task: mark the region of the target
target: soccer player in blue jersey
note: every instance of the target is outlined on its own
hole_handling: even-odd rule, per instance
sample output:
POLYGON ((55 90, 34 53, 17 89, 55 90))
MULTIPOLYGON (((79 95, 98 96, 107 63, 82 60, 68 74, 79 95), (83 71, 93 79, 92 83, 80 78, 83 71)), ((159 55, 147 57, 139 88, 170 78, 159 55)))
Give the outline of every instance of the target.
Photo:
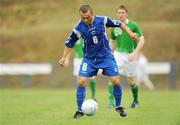
POLYGON ((113 85, 113 92, 115 99, 116 105, 115 103, 116 111, 121 115, 119 116, 125 117, 127 114, 121 106, 121 102, 122 90, 120 83, 118 68, 112 52, 110 48, 108 39, 106 35, 106 28, 111 27, 120 27, 124 29, 133 39, 138 40, 139 38, 136 33, 131 32, 127 26, 119 21, 105 16, 98 16, 93 14, 93 11, 90 5, 82 5, 79 10, 79 12, 81 19, 74 28, 72 32, 68 38, 65 42, 65 45, 63 54, 59 62, 61 66, 64 66, 66 61, 69 59, 67 58, 68 54, 70 54, 74 45, 79 38, 83 38, 84 42, 84 46, 83 50, 84 54, 82 63, 80 67, 79 75, 77 81, 78 85, 77 86, 76 94, 77 104, 77 110, 73 117, 73 118, 78 119, 84 115, 81 108, 83 101, 84 101, 86 92, 85 87, 87 84, 87 78, 90 77, 95 76, 97 73, 98 69, 103 69, 103 74, 109 77, 113 85))

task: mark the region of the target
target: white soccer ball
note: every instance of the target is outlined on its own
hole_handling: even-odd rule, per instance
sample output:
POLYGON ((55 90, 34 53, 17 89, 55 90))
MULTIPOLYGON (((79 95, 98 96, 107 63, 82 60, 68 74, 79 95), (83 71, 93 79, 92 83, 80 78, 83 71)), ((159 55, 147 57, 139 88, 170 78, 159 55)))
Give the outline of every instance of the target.
POLYGON ((98 110, 98 106, 97 102, 92 99, 88 99, 84 101, 82 105, 82 112, 87 115, 90 116, 94 115, 98 110))

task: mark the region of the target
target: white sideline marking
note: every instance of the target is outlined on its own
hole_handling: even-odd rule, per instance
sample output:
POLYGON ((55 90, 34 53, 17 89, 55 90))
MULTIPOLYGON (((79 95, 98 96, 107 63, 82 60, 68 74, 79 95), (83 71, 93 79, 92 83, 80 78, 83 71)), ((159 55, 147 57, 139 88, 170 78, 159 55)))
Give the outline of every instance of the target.
POLYGON ((52 71, 52 65, 49 63, 38 63, 40 64, 28 63, 17 64, 11 63, 0 63, 0 75, 31 75, 46 74, 50 74, 52 71))
POLYGON ((152 62, 148 64, 147 67, 147 72, 150 74, 169 74, 171 70, 171 66, 169 62, 152 62))

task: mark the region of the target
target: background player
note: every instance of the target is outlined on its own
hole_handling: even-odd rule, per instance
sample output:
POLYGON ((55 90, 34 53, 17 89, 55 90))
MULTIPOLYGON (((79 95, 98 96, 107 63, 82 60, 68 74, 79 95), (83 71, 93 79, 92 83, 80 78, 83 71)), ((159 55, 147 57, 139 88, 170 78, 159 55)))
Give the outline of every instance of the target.
MULTIPOLYGON (((134 40, 121 28, 115 27, 117 28, 112 28, 111 35, 111 48, 116 51, 114 51, 114 56, 116 60, 117 64, 119 68, 120 75, 124 75, 128 77, 128 83, 130 84, 133 96, 133 101, 130 107, 133 108, 135 108, 139 102, 138 99, 138 87, 136 84, 136 78, 135 80, 136 73, 137 57, 140 51, 144 44, 144 38, 140 29, 136 23, 134 21, 127 19, 127 15, 128 11, 125 5, 120 5, 117 9, 116 11, 117 17, 120 21, 125 23, 133 32, 137 33, 140 38, 138 42, 134 40)), ((111 88, 111 83, 109 85, 111 88)))

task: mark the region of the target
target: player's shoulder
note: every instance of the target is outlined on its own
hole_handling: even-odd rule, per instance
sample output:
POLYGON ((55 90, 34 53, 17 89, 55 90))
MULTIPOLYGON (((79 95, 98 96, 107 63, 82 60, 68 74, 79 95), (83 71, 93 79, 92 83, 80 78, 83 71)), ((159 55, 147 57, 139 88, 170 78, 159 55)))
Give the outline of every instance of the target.
POLYGON ((138 26, 136 22, 133 20, 128 20, 128 23, 132 24, 130 25, 138 26))
POLYGON ((96 20, 100 20, 103 21, 108 17, 100 15, 99 15, 95 15, 96 20))
POLYGON ((81 31, 82 28, 83 30, 84 25, 82 21, 80 20, 79 20, 74 27, 73 30, 81 31))
POLYGON ((82 26, 83 26, 83 22, 80 20, 75 24, 74 28, 78 28, 77 29, 82 26))
POLYGON ((95 15, 96 18, 102 19, 106 18, 106 16, 100 15, 95 15))

